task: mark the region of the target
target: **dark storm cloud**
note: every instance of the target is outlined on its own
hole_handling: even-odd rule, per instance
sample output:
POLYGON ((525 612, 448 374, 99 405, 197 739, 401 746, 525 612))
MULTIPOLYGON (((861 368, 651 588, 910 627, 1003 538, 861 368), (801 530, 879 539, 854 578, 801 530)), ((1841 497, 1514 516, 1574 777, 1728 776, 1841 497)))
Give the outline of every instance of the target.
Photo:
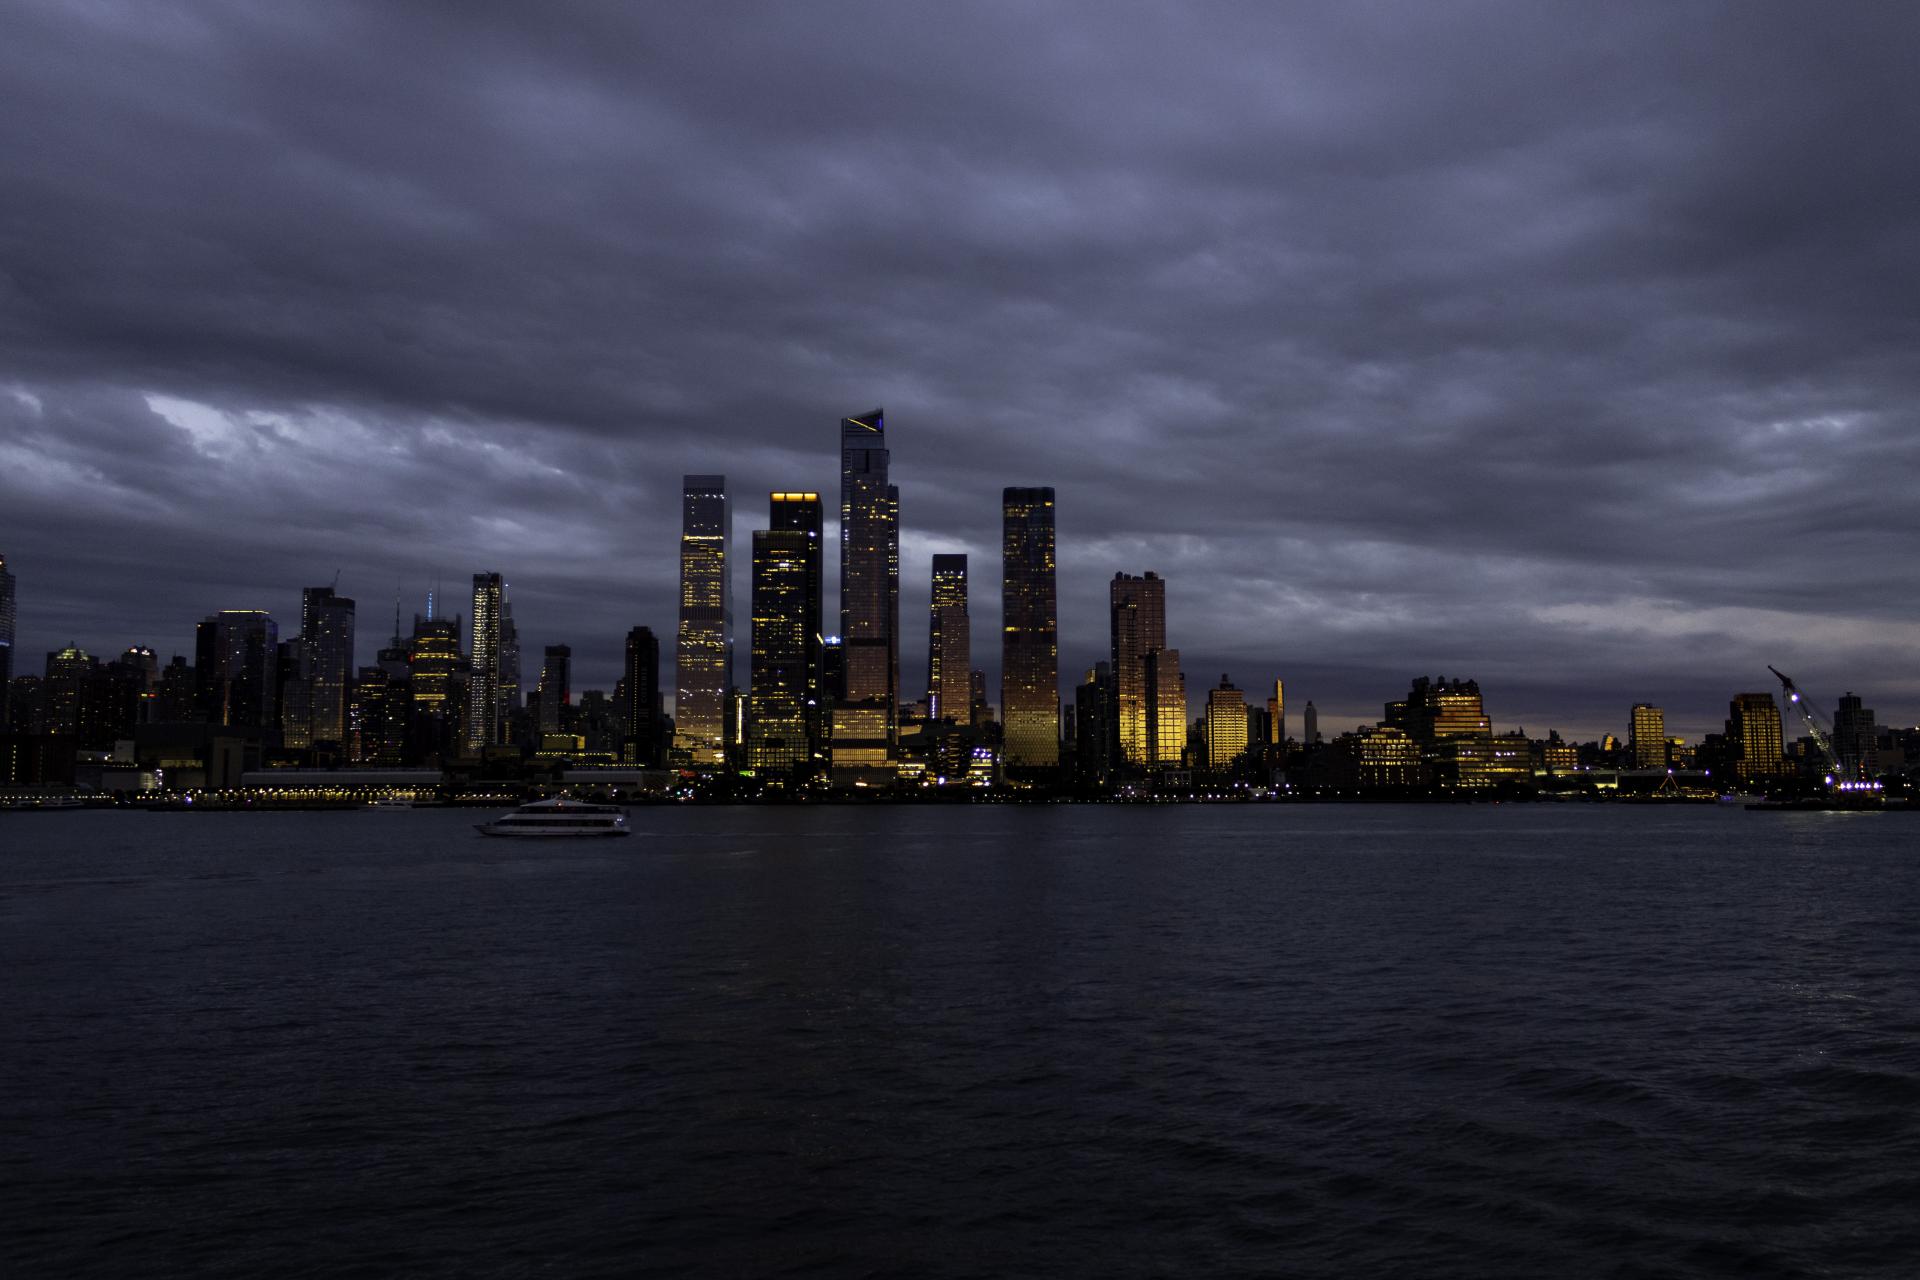
POLYGON ((1692 735, 1776 661, 1827 695, 1855 686, 1893 718, 1915 717, 1915 308, 1920 226, 1907 60, 1916 23, 1903 7, 1641 6, 754 6, 702 12, 559 5, 133 5, 15 4, 0 49, 0 383, 0 544, 22 577, 22 646, 185 647, 197 615, 262 600, 288 619, 298 586, 341 576, 373 638, 399 582, 411 609, 437 575, 454 598, 475 569, 506 571, 526 643, 572 642, 589 682, 607 683, 626 626, 673 629, 675 496, 682 471, 726 470, 749 530, 768 487, 835 488, 835 419, 884 403, 906 522, 906 672, 915 669, 928 552, 973 551, 977 652, 992 666, 1000 486, 1050 482, 1060 491, 1064 677, 1100 656, 1111 573, 1155 569, 1170 579, 1170 626, 1196 692, 1227 669, 1246 687, 1282 672, 1340 728, 1423 672, 1480 676, 1497 723, 1618 730, 1628 701, 1653 697, 1692 735))

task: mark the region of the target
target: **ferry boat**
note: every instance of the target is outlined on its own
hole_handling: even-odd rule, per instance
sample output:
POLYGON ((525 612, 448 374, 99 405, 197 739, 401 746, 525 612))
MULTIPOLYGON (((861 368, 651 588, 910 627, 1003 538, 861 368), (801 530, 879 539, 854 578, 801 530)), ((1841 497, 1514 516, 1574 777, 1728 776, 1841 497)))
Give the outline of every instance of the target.
POLYGON ((475 829, 485 836, 543 838, 566 838, 628 836, 632 834, 623 808, 613 805, 596 805, 564 798, 553 798, 523 805, 507 815, 490 822, 477 825, 475 829))

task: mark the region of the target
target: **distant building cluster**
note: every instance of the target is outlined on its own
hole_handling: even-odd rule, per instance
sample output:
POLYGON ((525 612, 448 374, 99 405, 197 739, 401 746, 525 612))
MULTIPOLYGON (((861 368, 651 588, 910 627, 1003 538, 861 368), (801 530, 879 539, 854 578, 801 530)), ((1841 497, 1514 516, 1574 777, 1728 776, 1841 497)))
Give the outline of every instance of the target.
POLYGON ((752 533, 745 685, 739 683, 729 541, 731 499, 724 474, 686 475, 682 488, 678 621, 672 637, 673 718, 664 713, 661 640, 649 625, 630 628, 614 690, 574 693, 569 645, 522 657, 508 581, 498 572, 474 573, 464 617, 429 597, 405 627, 399 610, 373 665, 355 665, 357 604, 329 585, 302 591, 298 633, 286 639, 263 610, 220 610, 197 624, 191 659, 136 646, 105 662, 73 645, 47 655, 41 675, 15 673, 16 579, 0 555, 0 786, 89 785, 170 791, 234 787, 245 777, 432 775, 454 785, 516 783, 585 770, 647 778, 655 789, 722 798, 1011 788, 1086 798, 1264 794, 1421 795, 1578 786, 1675 791, 1761 790, 1823 772, 1868 779, 1920 762, 1920 731, 1883 729, 1855 695, 1842 697, 1829 732, 1789 740, 1772 693, 1747 691, 1732 698, 1724 731, 1693 745, 1668 735, 1660 706, 1633 704, 1625 738, 1579 744, 1494 730, 1475 680, 1417 678, 1377 722, 1324 738, 1311 700, 1290 736, 1285 682, 1249 695, 1223 673, 1191 719, 1186 673, 1169 633, 1167 581, 1154 572, 1115 572, 1109 587, 1109 655, 1060 698, 1055 490, 1012 486, 1002 492, 1000 684, 997 704, 974 661, 968 556, 932 556, 925 681, 903 686, 900 657, 900 494, 892 479, 882 410, 841 420, 837 631, 824 620, 825 502, 814 490, 770 492, 765 527, 752 533))

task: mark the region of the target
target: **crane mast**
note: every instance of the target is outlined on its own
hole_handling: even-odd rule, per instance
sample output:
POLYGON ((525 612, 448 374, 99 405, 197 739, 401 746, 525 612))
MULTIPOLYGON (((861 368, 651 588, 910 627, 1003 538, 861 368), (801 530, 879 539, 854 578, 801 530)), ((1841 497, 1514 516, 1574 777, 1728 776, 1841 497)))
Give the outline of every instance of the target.
POLYGON ((1827 760, 1832 773, 1829 782, 1841 776, 1843 771, 1829 734, 1825 731, 1816 719, 1809 704, 1791 678, 1769 664, 1768 669, 1780 682, 1788 700, 1799 712, 1808 732, 1827 760))

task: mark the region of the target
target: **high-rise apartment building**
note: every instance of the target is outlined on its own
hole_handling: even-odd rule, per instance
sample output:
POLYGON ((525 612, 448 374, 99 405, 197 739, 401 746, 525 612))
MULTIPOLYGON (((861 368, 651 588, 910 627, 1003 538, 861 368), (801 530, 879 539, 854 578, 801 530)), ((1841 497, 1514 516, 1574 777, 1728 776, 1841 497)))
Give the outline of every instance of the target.
POLYGON ((1634 703, 1630 712, 1630 749, 1635 769, 1664 769, 1668 762, 1663 708, 1647 703, 1634 703))
POLYGON ((663 726, 664 716, 659 681, 659 644, 651 628, 636 625, 626 637, 624 673, 621 689, 624 703, 621 711, 626 733, 622 753, 628 762, 649 769, 662 764, 663 726))
POLYGON ((1054 768, 1059 763, 1059 710, 1057 630, 1055 494, 1051 487, 1009 487, 1003 490, 1002 690, 1003 762, 1015 768, 1054 768))
POLYGON ((499 573, 474 574, 469 661, 468 702, 464 742, 469 754, 477 754, 504 741, 500 699, 500 650, 504 581, 499 573))
POLYGON ((1738 693, 1731 701, 1726 730, 1726 739, 1735 756, 1734 772, 1740 779, 1769 779, 1786 773, 1782 724, 1779 708, 1769 692, 1738 693))
POLYGON ((1833 719, 1833 745, 1844 777, 1849 780, 1873 778, 1879 772, 1878 749, 1878 731, 1874 710, 1864 707, 1862 698, 1850 691, 1840 698, 1833 719))
POLYGON ((1244 695, 1223 672, 1219 686, 1209 691, 1205 720, 1208 766, 1215 772, 1227 770, 1245 754, 1249 745, 1247 707, 1244 695))
POLYGON ((935 554, 932 558, 929 631, 928 718, 933 721, 948 720, 962 726, 972 723, 969 681, 971 657, 968 603, 968 563, 966 554, 935 554))
POLYGON ((1155 760, 1147 686, 1146 662, 1149 655, 1166 647, 1165 582, 1151 571, 1141 577, 1117 572, 1110 585, 1110 659, 1113 675, 1114 709, 1110 717, 1117 763, 1136 768, 1150 766, 1155 760))
POLYGON ((726 760, 728 694, 733 680, 733 624, 727 550, 730 513, 724 474, 694 474, 683 477, 679 623, 676 641, 675 750, 695 766, 721 766, 726 760))
POLYGON ((899 686, 898 566, 899 562, 898 492, 891 483, 882 409, 841 421, 840 570, 840 633, 845 652, 844 708, 857 712, 843 727, 841 709, 834 713, 835 766, 841 766, 840 747, 843 740, 863 760, 871 755, 873 712, 878 711, 889 758, 897 737, 899 686))
POLYGON ((302 590, 302 621, 299 644, 307 697, 309 740, 312 744, 331 744, 338 749, 346 740, 348 700, 354 667, 355 631, 355 601, 338 595, 332 587, 315 587, 302 590))
MULTIPOLYGON (((747 758, 750 766, 782 779, 815 763, 819 727, 822 588, 822 511, 818 493, 787 492, 770 494, 770 529, 755 531, 752 540, 752 616, 747 758)), ((884 721, 880 741, 885 756, 884 721)))
POLYGON ((279 722, 278 629, 273 619, 262 610, 225 610, 209 617, 196 626, 196 677, 198 709, 202 719, 213 725, 264 730, 277 729, 279 722))

